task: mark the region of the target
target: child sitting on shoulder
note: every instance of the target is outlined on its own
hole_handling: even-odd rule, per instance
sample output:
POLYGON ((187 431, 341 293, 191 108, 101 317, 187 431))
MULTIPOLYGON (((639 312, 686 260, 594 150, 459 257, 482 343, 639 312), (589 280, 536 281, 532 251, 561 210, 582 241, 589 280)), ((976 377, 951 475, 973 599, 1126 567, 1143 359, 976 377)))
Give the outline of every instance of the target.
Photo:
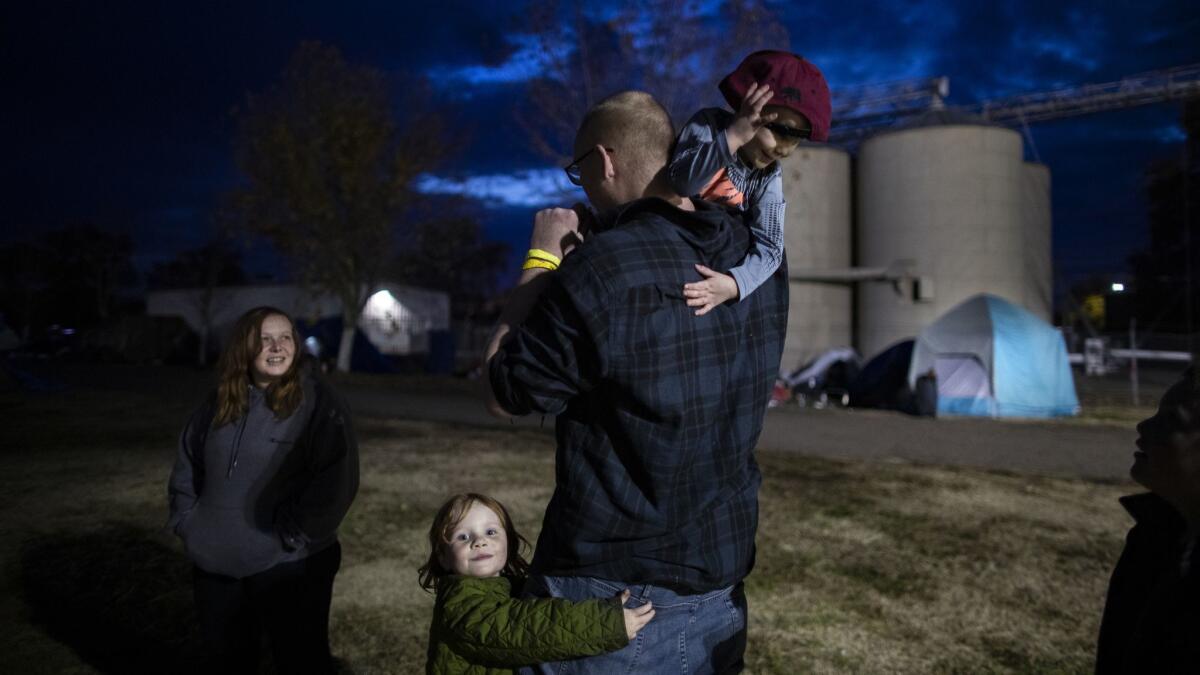
POLYGON ((820 70, 804 58, 786 51, 766 50, 752 53, 718 85, 734 113, 715 107, 699 110, 680 133, 668 170, 672 186, 680 194, 726 204, 748 212, 753 240, 750 250, 740 264, 724 273, 699 265, 695 266, 705 280, 684 285, 684 293, 688 306, 697 307, 695 314, 701 316, 725 301, 746 298, 780 267, 784 250, 784 201, 779 160, 788 156, 802 140, 827 141, 831 119, 830 90, 820 70))
POLYGON ((429 531, 431 551, 428 561, 419 569, 421 587, 437 592, 425 669, 428 674, 473 673, 511 673, 519 666, 590 656, 623 648, 655 615, 650 602, 635 608, 623 608, 630 594, 628 590, 610 599, 576 602, 552 598, 512 598, 513 583, 521 584, 529 566, 519 549, 529 544, 516 530, 506 509, 497 501, 480 493, 456 494, 440 508, 429 531))

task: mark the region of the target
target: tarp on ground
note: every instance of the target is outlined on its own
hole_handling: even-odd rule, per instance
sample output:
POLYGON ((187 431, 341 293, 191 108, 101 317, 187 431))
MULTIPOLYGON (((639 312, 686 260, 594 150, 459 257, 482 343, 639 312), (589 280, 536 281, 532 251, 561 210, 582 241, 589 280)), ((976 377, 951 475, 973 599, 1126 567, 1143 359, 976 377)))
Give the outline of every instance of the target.
POLYGON ((807 384, 814 388, 818 388, 826 383, 831 370, 836 364, 841 363, 849 364, 848 369, 853 370, 852 377, 857 375, 858 363, 862 360, 857 351, 849 347, 840 347, 826 350, 811 362, 782 378, 788 386, 793 388, 797 386, 807 384))
POLYGON ((997 296, 981 294, 964 301, 923 330, 915 343, 907 377, 909 388, 914 387, 917 377, 932 371, 936 374, 938 389, 938 414, 978 416, 1044 418, 1077 414, 1079 407, 1065 344, 1060 332, 1031 313, 997 296))

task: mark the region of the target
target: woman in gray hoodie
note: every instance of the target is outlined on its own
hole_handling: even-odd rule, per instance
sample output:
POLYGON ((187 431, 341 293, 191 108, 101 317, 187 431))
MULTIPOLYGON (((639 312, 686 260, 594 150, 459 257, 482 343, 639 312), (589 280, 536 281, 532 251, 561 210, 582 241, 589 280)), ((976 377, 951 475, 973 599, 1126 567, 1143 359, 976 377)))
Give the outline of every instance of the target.
POLYGON ((266 633, 279 674, 333 672, 328 642, 328 620, 333 580, 342 560, 336 532, 359 487, 357 447, 346 406, 327 384, 301 360, 293 322, 287 314, 272 307, 258 307, 240 316, 219 363, 219 386, 193 415, 181 435, 178 456, 169 481, 170 517, 168 527, 181 538, 193 563, 195 599, 206 655, 213 661, 206 672, 257 673, 260 638, 266 633))

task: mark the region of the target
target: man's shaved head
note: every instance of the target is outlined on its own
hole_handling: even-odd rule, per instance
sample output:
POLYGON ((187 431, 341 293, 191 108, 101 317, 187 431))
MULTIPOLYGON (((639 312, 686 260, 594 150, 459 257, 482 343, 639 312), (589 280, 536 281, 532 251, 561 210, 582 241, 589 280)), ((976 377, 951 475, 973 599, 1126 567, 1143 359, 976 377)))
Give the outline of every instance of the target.
POLYGON ((603 100, 590 109, 582 121, 576 136, 574 148, 577 156, 597 144, 614 150, 614 164, 636 184, 643 189, 668 162, 675 139, 674 129, 667 111, 649 93, 631 90, 618 93, 603 100))

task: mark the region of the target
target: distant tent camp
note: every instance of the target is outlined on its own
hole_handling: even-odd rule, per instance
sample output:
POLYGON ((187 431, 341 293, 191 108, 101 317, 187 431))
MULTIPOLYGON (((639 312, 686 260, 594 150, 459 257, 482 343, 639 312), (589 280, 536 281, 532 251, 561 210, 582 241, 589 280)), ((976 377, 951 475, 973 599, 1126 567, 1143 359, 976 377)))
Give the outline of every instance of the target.
POLYGON ((996 296, 981 294, 964 301, 923 330, 915 344, 907 378, 911 388, 919 376, 934 370, 938 387, 938 414, 1004 417, 1049 417, 1075 415, 1079 407, 1064 341, 1056 329, 1030 313, 996 296))
POLYGON ((913 415, 931 417, 937 413, 936 386, 932 378, 921 377, 915 389, 909 387, 907 378, 915 341, 911 339, 906 339, 894 344, 870 360, 848 387, 850 407, 892 409, 913 415))
POLYGON ((855 407, 895 409, 902 409, 911 394, 908 389, 906 378, 910 366, 914 340, 908 339, 896 343, 871 359, 849 385, 850 406, 855 407))

